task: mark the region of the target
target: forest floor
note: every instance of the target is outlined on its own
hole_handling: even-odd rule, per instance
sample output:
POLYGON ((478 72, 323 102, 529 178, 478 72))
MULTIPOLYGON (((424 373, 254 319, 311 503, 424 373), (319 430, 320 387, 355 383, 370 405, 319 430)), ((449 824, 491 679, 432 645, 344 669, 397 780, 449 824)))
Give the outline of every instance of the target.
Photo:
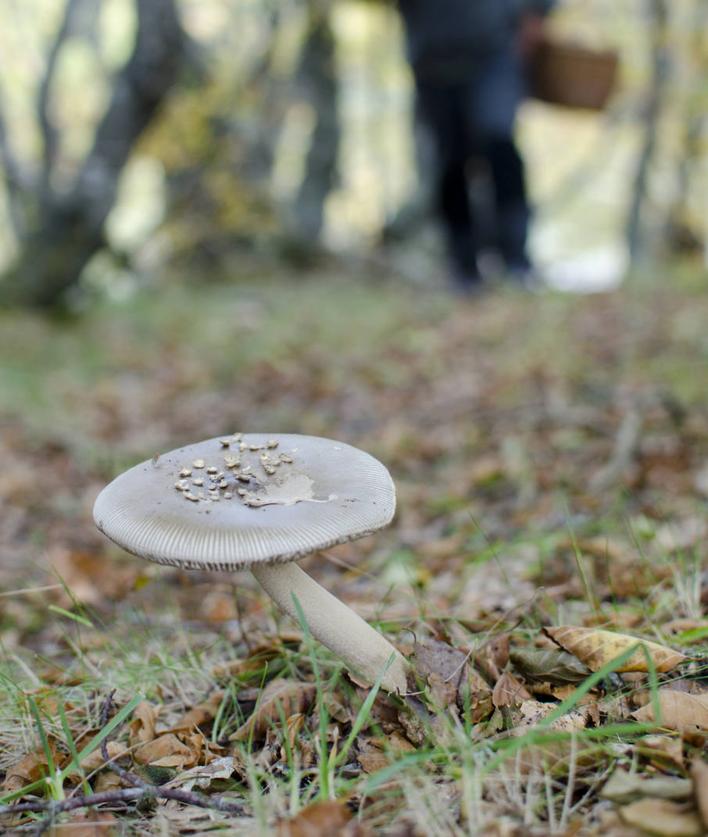
POLYGON ((28 803, 21 814, 0 807, 0 830, 20 834, 45 830, 74 835, 132 834, 425 835, 699 835, 708 824, 708 675, 708 517, 708 293, 676 278, 648 281, 612 294, 581 297, 499 291, 469 302, 391 282, 322 276, 233 286, 167 287, 64 320, 24 313, 0 317, 0 805, 28 803), (130 465, 183 444, 238 431, 322 435, 360 446, 387 464, 397 485, 398 513, 388 530, 304 560, 308 572, 386 634, 413 663, 412 694, 396 697, 357 686, 334 657, 270 604, 249 574, 182 572, 140 561, 110 544, 94 527, 90 509, 101 486, 130 465), (100 794, 104 804, 81 808, 83 794, 100 794))

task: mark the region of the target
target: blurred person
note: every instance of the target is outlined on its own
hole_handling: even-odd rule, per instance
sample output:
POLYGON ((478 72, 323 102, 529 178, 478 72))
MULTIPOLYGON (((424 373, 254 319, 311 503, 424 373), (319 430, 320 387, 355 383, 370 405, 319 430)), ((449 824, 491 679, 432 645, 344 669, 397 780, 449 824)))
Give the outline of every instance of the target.
POLYGON ((461 292, 473 292, 481 286, 479 255, 482 244, 481 218, 469 198, 468 164, 474 158, 485 162, 489 172, 494 204, 494 240, 509 277, 524 284, 532 278, 532 265, 526 248, 530 211, 526 192, 523 161, 513 139, 515 116, 526 90, 526 67, 543 36, 545 18, 555 0, 398 0, 407 39, 407 52, 415 80, 418 112, 432 134, 435 148, 435 197, 445 236, 452 282, 461 292))

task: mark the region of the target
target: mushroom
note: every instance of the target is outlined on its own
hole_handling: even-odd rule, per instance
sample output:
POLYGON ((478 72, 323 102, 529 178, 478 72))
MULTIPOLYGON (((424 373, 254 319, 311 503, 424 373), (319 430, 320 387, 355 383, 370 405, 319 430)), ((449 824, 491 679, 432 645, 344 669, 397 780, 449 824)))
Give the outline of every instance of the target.
POLYGON ((395 489, 388 470, 369 454, 341 442, 309 436, 279 435, 275 449, 273 434, 236 435, 231 443, 241 459, 238 466, 225 468, 225 460, 234 460, 221 437, 214 438, 161 455, 156 465, 151 459, 124 472, 101 491, 94 505, 95 524, 110 539, 132 554, 160 563, 188 569, 211 570, 249 569, 263 588, 283 611, 298 620, 298 604, 311 634, 343 660, 349 668, 371 685, 382 675, 381 686, 391 693, 406 693, 407 660, 376 630, 308 575, 294 562, 314 552, 379 531, 391 521, 395 510, 395 489), (192 466, 207 479, 206 490, 195 488, 181 475, 192 466), (264 448, 274 453, 266 472, 258 453, 264 448), (209 467, 218 467, 219 482, 209 482, 209 467))

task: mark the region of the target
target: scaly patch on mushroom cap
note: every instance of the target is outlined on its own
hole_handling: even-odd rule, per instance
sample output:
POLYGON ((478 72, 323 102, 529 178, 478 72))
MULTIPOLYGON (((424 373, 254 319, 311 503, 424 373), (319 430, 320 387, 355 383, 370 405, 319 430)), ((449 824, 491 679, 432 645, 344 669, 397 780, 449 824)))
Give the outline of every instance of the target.
POLYGON ((369 454, 341 442, 316 437, 270 434, 237 434, 232 447, 243 462, 237 471, 252 475, 245 483, 224 462, 230 453, 221 436, 160 455, 156 464, 152 459, 135 466, 111 482, 99 495, 94 506, 94 518, 99 529, 118 545, 132 553, 159 563, 194 569, 243 569, 255 564, 293 561, 313 552, 375 532, 389 523, 395 511, 395 488, 387 469, 369 454), (181 474, 199 461, 201 475, 211 466, 219 469, 215 488, 197 488, 181 474), (264 450, 281 460, 280 466, 264 468, 259 456, 264 450))

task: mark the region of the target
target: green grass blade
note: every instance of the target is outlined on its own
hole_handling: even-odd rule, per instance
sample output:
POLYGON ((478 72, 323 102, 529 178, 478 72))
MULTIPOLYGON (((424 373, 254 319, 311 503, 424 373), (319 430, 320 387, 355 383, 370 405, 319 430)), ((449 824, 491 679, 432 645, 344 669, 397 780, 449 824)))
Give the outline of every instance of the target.
POLYGON ((351 730, 340 751, 337 755, 334 763, 335 767, 340 765, 344 762, 351 747, 369 716, 372 707, 379 692, 383 678, 395 659, 395 654, 392 653, 383 669, 377 678, 370 691, 357 714, 351 730))
POLYGON ((52 612, 65 617, 77 623, 89 628, 93 628, 94 626, 92 622, 87 618, 79 614, 76 614, 56 605, 50 604, 47 609, 52 612))
POLYGON ((112 731, 122 724, 143 699, 143 695, 137 695, 117 713, 77 755, 79 762, 86 758, 91 753, 112 733, 112 731))
POLYGON ((84 770, 80 763, 80 761, 74 738, 68 723, 63 703, 59 703, 59 710, 60 718, 66 744, 71 756, 71 761, 69 766, 73 765, 81 779, 84 794, 88 796, 91 792, 91 788, 86 779, 84 770))

